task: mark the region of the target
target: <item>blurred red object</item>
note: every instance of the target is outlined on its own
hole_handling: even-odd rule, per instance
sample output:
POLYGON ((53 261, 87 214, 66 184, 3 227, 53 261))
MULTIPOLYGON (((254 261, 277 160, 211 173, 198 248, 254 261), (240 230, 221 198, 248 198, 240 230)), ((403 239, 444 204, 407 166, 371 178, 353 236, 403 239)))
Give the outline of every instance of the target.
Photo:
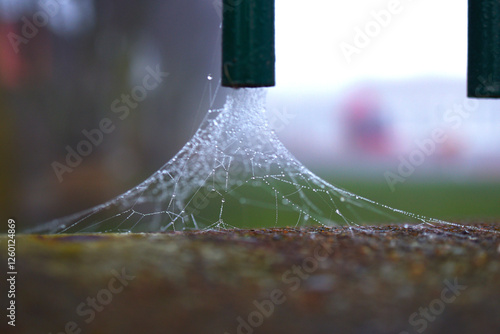
POLYGON ((380 156, 388 154, 391 146, 389 125, 384 120, 379 96, 376 92, 367 89, 363 89, 352 94, 345 103, 343 108, 345 115, 345 128, 347 141, 347 145, 352 149, 362 153, 380 156))
POLYGON ((39 28, 38 33, 32 39, 24 39, 28 42, 17 45, 13 44, 13 36, 20 36, 22 39, 22 34, 21 30, 22 26, 21 22, 16 23, 0 22, 0 36, 4 36, 8 38, 0 38, 0 85, 8 90, 15 90, 25 85, 28 85, 41 79, 44 80, 51 75, 51 62, 52 58, 51 45, 48 31, 43 28, 39 28))

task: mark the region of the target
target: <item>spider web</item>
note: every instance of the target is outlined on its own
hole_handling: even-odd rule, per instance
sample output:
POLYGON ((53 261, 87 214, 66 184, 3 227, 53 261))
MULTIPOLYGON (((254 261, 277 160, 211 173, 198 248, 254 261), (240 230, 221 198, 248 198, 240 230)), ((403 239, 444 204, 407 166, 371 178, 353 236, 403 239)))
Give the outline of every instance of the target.
POLYGON ((224 108, 210 111, 193 137, 169 162, 139 185, 123 194, 103 204, 65 218, 55 220, 36 228, 32 232, 52 233, 123 232, 147 232, 180 231, 190 229, 241 228, 320 225, 329 227, 346 225, 354 227, 378 223, 403 223, 437 225, 458 225, 391 208, 332 185, 314 174, 298 161, 283 145, 268 124, 265 110, 266 94, 265 89, 236 89, 229 95, 224 108))

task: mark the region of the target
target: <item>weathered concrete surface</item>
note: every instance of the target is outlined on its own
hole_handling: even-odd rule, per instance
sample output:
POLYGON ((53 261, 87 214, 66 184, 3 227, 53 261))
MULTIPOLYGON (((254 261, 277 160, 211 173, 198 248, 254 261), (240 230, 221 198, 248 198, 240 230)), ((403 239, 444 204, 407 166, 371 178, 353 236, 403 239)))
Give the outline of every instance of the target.
MULTIPOLYGON (((239 230, 153 234, 57 235, 53 236, 17 235, 17 325, 14 331, 2 320, 0 332, 7 333, 320 333, 482 333, 500 333, 500 225, 481 225, 481 229, 432 228, 415 226, 404 227, 392 225, 360 230, 316 228, 289 229, 239 230)), ((6 236, 0 236, 0 249, 6 249, 6 236)), ((2 263, 6 263, 6 251, 1 251, 2 263)), ((6 307, 6 297, 2 296, 2 310, 6 307)))

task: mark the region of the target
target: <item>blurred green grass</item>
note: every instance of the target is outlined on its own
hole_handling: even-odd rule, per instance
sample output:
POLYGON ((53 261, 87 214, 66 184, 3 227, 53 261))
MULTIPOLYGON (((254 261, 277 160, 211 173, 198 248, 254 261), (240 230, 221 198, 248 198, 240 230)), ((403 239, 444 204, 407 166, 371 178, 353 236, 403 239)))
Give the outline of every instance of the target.
MULTIPOLYGON (((435 181, 408 181, 398 184, 393 193, 386 183, 369 177, 357 178, 350 176, 329 174, 320 176, 336 186, 390 207, 433 218, 456 221, 482 220, 480 221, 496 220, 500 219, 500 182, 456 182, 433 180, 435 181)), ((224 209, 223 221, 238 228, 255 228, 287 226, 294 226, 297 222, 297 212, 290 210, 285 210, 280 206, 278 223, 276 223, 274 200, 273 196, 259 199, 265 203, 270 202, 269 206, 243 206, 238 203, 239 197, 234 195, 234 198, 227 197, 224 209)), ((220 200, 214 200, 199 214, 213 219, 202 222, 205 227, 214 222, 213 218, 219 215, 220 207, 220 200)), ((182 225, 176 227, 182 230, 182 225)), ((363 220, 357 222, 363 224, 363 220)), ((98 227, 96 231, 102 231, 98 227)), ((370 223, 368 219, 365 223, 370 223)), ((0 233, 5 233, 4 229, 0 233)))
MULTIPOLYGON (((500 219, 500 182, 474 182, 470 181, 456 182, 434 178, 425 180, 419 179, 415 181, 408 180, 404 183, 399 183, 393 193, 387 183, 371 177, 357 177, 335 174, 326 175, 322 173, 321 177, 335 186, 345 189, 353 193, 397 209, 428 217, 451 221, 459 221, 466 222, 474 220, 487 221, 500 219)), ((259 199, 263 202, 257 206, 249 202, 250 206, 242 206, 237 203, 239 197, 235 194, 234 198, 226 197, 226 203, 223 216, 224 222, 240 228, 253 228, 293 226, 297 223, 298 213, 293 210, 286 210, 286 207, 280 206, 279 210, 279 219, 276 223, 274 200, 273 196, 259 199), (269 203, 268 207, 262 204, 269 203)), ((359 208, 354 208, 358 217, 352 220, 360 224, 406 223, 404 215, 400 217, 400 222, 396 215, 385 221, 383 215, 373 212, 364 212, 359 208)), ((208 207, 214 213, 205 215, 213 217, 215 212, 219 212, 220 204, 215 201, 208 207)), ((246 189, 245 197, 249 198, 254 189, 246 189)), ((347 218, 349 214, 348 210, 341 210, 347 218)), ((263 195, 257 192, 258 197, 263 195)), ((314 224, 313 219, 309 222, 314 224)))
POLYGON ((446 181, 408 181, 398 184, 393 193, 385 182, 378 182, 372 179, 358 179, 346 177, 322 176, 332 184, 391 207, 404 210, 434 218, 458 220, 500 218, 500 182, 467 182, 457 183, 446 181))

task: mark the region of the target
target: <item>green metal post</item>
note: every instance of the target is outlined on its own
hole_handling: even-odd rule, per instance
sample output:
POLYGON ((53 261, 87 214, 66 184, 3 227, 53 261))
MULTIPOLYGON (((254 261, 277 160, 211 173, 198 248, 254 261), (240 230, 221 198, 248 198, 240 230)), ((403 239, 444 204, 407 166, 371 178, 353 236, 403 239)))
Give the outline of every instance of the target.
POLYGON ((275 43, 274 14, 274 0, 223 0, 222 41, 222 85, 228 87, 263 87, 275 85, 275 43))
POLYGON ((485 98, 500 98, 500 0, 468 0, 468 54, 467 95, 470 97, 485 98))

